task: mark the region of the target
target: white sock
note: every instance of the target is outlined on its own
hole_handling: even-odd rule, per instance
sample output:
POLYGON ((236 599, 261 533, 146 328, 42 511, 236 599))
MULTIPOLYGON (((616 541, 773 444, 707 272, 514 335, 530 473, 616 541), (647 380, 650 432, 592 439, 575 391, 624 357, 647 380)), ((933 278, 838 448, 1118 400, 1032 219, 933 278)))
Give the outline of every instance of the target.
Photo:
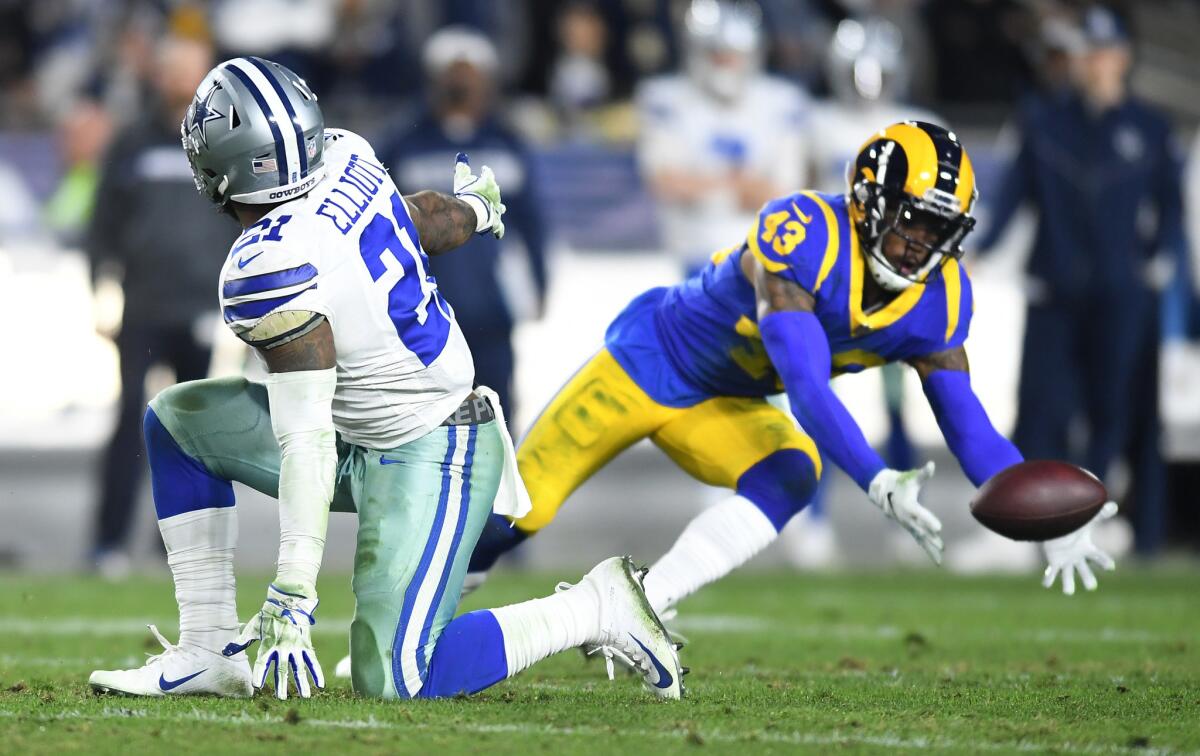
POLYGON ((180 630, 179 645, 203 649, 219 653, 236 635, 238 630, 234 568, 234 555, 237 539, 237 518, 234 506, 193 511, 160 520, 159 525, 174 580, 180 616, 180 630))
POLYGON ((655 611, 661 612, 705 585, 719 579, 746 562, 775 540, 778 534, 773 524, 753 503, 741 496, 735 495, 707 509, 691 521, 669 551, 652 566, 644 580, 644 589, 655 611))
POLYGON ((547 597, 489 610, 497 620, 503 634, 509 678, 550 655, 594 641, 598 637, 600 628, 600 598, 589 583, 583 583, 573 588, 547 597))

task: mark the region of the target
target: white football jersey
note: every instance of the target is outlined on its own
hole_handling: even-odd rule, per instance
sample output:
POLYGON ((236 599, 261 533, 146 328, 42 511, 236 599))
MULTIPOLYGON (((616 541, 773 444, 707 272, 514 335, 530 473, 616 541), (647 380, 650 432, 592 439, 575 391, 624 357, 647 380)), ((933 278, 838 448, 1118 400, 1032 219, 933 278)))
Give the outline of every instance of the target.
POLYGON ((333 402, 334 426, 346 441, 374 449, 390 449, 425 435, 449 416, 470 393, 475 375, 471 353, 448 304, 440 295, 404 200, 365 139, 346 130, 326 129, 324 151, 325 178, 301 198, 277 206, 235 241, 221 274, 220 297, 225 323, 243 340, 258 341, 256 327, 270 313, 291 313, 295 333, 312 326, 304 313, 319 313, 330 322, 337 354, 337 385, 333 402))
POLYGON ((813 188, 821 192, 842 193, 848 192, 847 165, 855 160, 859 150, 873 133, 895 123, 907 120, 918 120, 944 125, 941 119, 922 109, 898 103, 874 102, 848 105, 836 100, 824 100, 815 105, 808 120, 808 142, 813 188))
POLYGON ((735 189, 721 180, 739 171, 774 183, 781 194, 800 189, 806 163, 803 124, 808 105, 807 95, 798 87, 781 79, 760 74, 748 80, 742 97, 731 103, 721 103, 702 90, 688 74, 675 74, 648 79, 638 88, 637 99, 639 119, 638 163, 643 176, 672 170, 711 177, 718 184, 695 203, 659 203, 659 217, 666 247, 687 268, 705 263, 715 250, 743 241, 756 221, 758 208, 742 209, 735 189))

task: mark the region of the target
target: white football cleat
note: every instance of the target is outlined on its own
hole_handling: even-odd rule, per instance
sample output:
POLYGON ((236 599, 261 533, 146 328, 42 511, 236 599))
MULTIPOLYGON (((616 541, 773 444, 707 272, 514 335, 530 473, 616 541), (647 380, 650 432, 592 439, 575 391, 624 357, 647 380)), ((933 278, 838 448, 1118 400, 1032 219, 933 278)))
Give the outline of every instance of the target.
POLYGON ((335 668, 334 674, 334 678, 347 679, 351 677, 351 655, 346 655, 338 662, 335 668))
POLYGON ((598 564, 575 586, 561 582, 556 590, 581 590, 588 586, 595 591, 600 603, 599 634, 585 646, 605 656, 611 679, 614 657, 639 673, 648 689, 661 698, 680 699, 684 691, 682 677, 690 670, 680 665, 676 647, 645 595, 640 581, 646 570, 636 570, 630 557, 611 557, 598 564))
POLYGON ((162 645, 165 651, 149 658, 143 667, 125 670, 97 670, 90 675, 89 685, 98 692, 111 692, 137 696, 202 695, 243 698, 252 696, 251 670, 244 652, 230 658, 215 652, 170 645, 153 624, 148 628, 162 645))

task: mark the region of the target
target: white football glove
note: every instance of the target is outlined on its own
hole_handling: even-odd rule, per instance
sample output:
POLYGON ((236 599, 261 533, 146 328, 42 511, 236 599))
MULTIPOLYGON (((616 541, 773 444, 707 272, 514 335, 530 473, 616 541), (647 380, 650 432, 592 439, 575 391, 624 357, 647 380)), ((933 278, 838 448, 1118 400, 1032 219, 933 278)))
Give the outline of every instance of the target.
POLYGON ((285 591, 272 584, 268 587, 268 597, 261 610, 244 625, 238 637, 223 650, 224 656, 231 656, 244 650, 256 641, 261 641, 252 674, 252 683, 257 690, 265 686, 267 676, 273 666, 275 696, 282 700, 288 697, 289 673, 301 698, 310 698, 312 693, 308 677, 319 690, 325 687, 323 672, 312 645, 309 628, 316 623, 313 615, 319 602, 314 593, 311 598, 296 593, 285 591))
POLYGON ((1108 571, 1115 570, 1115 561, 1092 542, 1092 531, 1096 524, 1115 516, 1118 510, 1117 502, 1110 501, 1105 504, 1092 520, 1073 532, 1059 538, 1045 541, 1042 545, 1048 564, 1043 577, 1043 586, 1050 589, 1061 572, 1063 594, 1073 595, 1075 591, 1075 574, 1077 571, 1085 589, 1090 591, 1097 589, 1097 580, 1089 564, 1089 560, 1108 571))
POLYGON ((944 545, 940 533, 942 526, 938 518, 921 504, 918 499, 922 485, 934 475, 935 464, 931 461, 919 470, 900 471, 888 468, 880 471, 870 483, 868 496, 887 516, 895 520, 907 530, 937 565, 941 564, 944 545))
POLYGON ((454 174, 453 191, 455 197, 468 203, 475 212, 477 219, 476 232, 481 234, 491 231, 497 240, 503 237, 505 228, 501 217, 507 208, 501 201, 500 188, 491 169, 487 166, 482 167, 478 176, 472 173, 468 156, 464 153, 457 154, 454 174))

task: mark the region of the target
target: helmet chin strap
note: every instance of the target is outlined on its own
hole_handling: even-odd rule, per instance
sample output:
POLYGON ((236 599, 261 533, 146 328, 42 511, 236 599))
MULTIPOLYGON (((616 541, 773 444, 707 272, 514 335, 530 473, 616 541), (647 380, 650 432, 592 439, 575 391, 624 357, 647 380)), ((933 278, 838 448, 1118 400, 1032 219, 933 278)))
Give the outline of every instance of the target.
MULTIPOLYGON (((866 255, 867 266, 873 278, 883 289, 893 292, 902 292, 918 282, 900 274, 893 269, 882 259, 880 251, 874 250, 866 255)), ((919 281, 923 283, 931 272, 941 261, 943 254, 939 252, 935 252, 930 255, 930 258, 918 273, 919 281)))
POLYGON ((902 292, 915 283, 892 270, 874 255, 867 255, 867 265, 872 277, 880 287, 888 291, 895 292, 902 292))

